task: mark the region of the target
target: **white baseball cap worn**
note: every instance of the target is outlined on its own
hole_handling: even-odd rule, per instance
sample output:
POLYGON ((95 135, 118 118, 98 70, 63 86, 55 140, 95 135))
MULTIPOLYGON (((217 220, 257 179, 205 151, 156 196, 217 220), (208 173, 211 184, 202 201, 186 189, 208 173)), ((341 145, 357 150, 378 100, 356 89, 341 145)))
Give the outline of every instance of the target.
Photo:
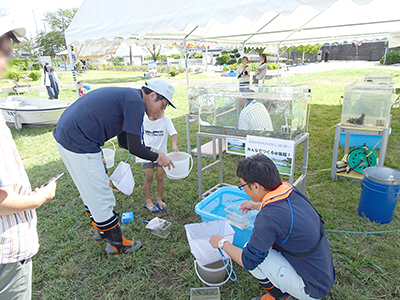
POLYGON ((169 83, 164 80, 160 79, 152 79, 146 82, 146 87, 167 99, 172 107, 176 109, 176 107, 173 103, 172 100, 175 90, 175 88, 169 83))
POLYGON ((26 32, 25 28, 21 27, 18 26, 11 22, 3 20, 2 21, 0 17, 0 36, 1 36, 9 32, 12 32, 17 38, 21 38, 25 36, 26 32))

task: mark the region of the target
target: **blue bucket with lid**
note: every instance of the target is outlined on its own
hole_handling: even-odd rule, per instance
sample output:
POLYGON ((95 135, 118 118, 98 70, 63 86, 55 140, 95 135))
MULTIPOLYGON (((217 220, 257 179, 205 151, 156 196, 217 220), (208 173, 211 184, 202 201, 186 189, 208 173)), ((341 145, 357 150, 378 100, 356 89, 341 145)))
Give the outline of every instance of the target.
POLYGON ((400 193, 400 172, 391 168, 374 166, 366 168, 363 180, 361 185, 362 189, 359 203, 358 212, 360 216, 366 215, 365 216, 372 221, 382 224, 389 223, 392 219, 400 193))

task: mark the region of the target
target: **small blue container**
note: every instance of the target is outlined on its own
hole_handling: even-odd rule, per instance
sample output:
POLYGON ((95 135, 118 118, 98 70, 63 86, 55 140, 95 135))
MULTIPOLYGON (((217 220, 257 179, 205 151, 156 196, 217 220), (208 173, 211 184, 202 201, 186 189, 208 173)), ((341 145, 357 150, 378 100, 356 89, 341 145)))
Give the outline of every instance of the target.
MULTIPOLYGON (((349 145, 351 147, 360 146, 366 143, 366 146, 376 149, 380 149, 381 145, 382 136, 372 135, 354 134, 350 134, 350 138, 349 145)), ((342 132, 340 134, 340 146, 344 146, 345 144, 346 137, 346 133, 342 132)), ((391 127, 389 130, 389 136, 391 133, 391 127)))
POLYGON ((390 168, 384 167, 370 167, 365 170, 365 174, 361 185, 362 189, 359 203, 358 212, 361 216, 365 215, 369 220, 382 224, 388 223, 392 220, 395 209, 400 193, 400 172, 390 168))
POLYGON ((232 71, 228 73, 228 76, 235 77, 236 77, 237 73, 233 71, 232 71))
MULTIPOLYGON (((251 200, 244 191, 240 191, 237 187, 222 187, 216 191, 208 196, 198 203, 195 207, 195 212, 201 216, 203 222, 214 221, 224 219, 226 218, 226 213, 225 208, 232 206, 234 204, 240 205, 243 201, 247 200, 251 200)), ((254 221, 250 225, 242 230, 235 226, 232 226, 235 232, 233 244, 238 247, 243 248, 245 244, 249 241, 254 227, 254 221)))
POLYGON ((134 220, 134 213, 131 211, 127 212, 123 212, 121 216, 121 223, 126 223, 133 222, 134 220))

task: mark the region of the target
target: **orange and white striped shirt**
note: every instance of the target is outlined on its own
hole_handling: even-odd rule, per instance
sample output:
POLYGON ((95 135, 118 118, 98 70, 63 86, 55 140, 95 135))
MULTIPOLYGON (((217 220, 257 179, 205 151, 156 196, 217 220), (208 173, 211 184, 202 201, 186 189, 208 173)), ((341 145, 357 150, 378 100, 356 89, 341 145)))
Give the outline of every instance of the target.
MULTIPOLYGON (((0 215, 0 264, 14 263, 23 260, 25 260, 35 255, 38 251, 39 247, 37 231, 36 227, 37 223, 37 218, 35 210, 28 210, 26 211, 9 215, 0 215)), ((0 114, 0 188, 10 193, 17 193, 23 195, 29 195, 31 191, 30 183, 10 131, 1 113, 0 114)))

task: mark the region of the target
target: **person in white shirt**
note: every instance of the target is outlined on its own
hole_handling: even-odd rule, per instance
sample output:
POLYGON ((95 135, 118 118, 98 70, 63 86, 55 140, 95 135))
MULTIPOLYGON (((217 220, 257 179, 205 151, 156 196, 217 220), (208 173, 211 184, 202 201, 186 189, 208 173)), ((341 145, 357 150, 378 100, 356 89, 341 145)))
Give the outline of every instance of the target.
MULTIPOLYGON (((160 150, 164 153, 167 153, 167 147, 168 133, 172 139, 172 148, 174 152, 178 152, 179 150, 177 146, 177 133, 171 119, 162 112, 155 119, 151 116, 151 120, 147 115, 144 116, 143 127, 143 134, 144 144, 148 147, 160 150)), ((164 182, 164 168, 156 162, 154 162, 138 158, 135 160, 141 163, 145 173, 145 178, 144 189, 146 197, 146 203, 145 208, 151 212, 155 213, 166 209, 167 205, 163 202, 162 197, 164 182), (153 170, 155 166, 156 168, 155 176, 157 181, 157 199, 154 205, 151 196, 151 186, 153 179, 153 170)))
MULTIPOLYGON (((32 257, 38 252, 39 246, 37 230, 37 220, 36 209, 53 198, 55 194, 56 184, 54 179, 46 185, 32 191, 28 177, 9 129, 3 117, 0 113, 0 242, 0 299, 22 299, 27 300, 31 299, 32 281, 32 257)), ((18 44, 18 38, 25 36, 25 29, 16 27, 0 20, 0 74, 7 70, 7 61, 12 55, 11 39, 18 44)))
POLYGON ((59 86, 63 87, 56 73, 50 64, 46 62, 44 68, 42 72, 41 81, 41 85, 43 85, 46 87, 49 97, 49 99, 53 100, 54 99, 58 99, 59 93, 59 86))
MULTIPOLYGON (((273 131, 273 126, 268 112, 264 105, 251 98, 241 98, 239 101, 239 106, 244 109, 240 112, 238 128, 240 130, 254 130, 273 131)), ((253 92, 250 89, 249 92, 253 92)))
POLYGON ((259 56, 260 62, 257 66, 256 69, 256 73, 257 73, 254 78, 253 84, 255 85, 260 84, 262 85, 264 83, 264 79, 266 75, 267 71, 267 67, 268 65, 266 61, 266 55, 264 54, 260 54, 259 56))
POLYGON ((250 81, 250 76, 251 68, 248 64, 248 59, 245 55, 242 59, 242 64, 237 70, 237 77, 239 81, 239 91, 243 92, 249 89, 250 81))

